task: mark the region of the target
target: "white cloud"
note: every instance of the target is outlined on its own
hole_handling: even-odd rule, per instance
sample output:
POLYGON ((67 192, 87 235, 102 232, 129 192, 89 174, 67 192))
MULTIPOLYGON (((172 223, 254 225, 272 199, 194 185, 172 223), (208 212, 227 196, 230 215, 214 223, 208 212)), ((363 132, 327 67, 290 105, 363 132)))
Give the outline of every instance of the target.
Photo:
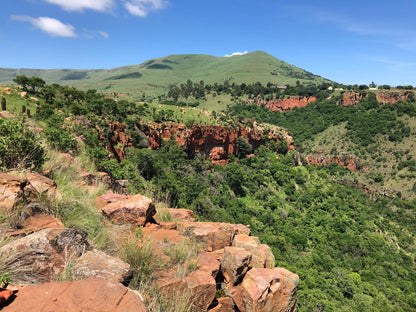
POLYGON ((135 15, 141 17, 146 17, 151 11, 155 11, 160 10, 166 8, 169 2, 166 0, 125 0, 124 5, 127 10, 130 14, 135 15))
POLYGON ((52 36, 61 37, 76 37, 75 28, 69 24, 65 24, 58 20, 53 18, 47 17, 42 17, 34 18, 29 16, 19 15, 11 15, 12 20, 28 22, 32 24, 34 27, 38 28, 52 36))
POLYGON ((242 52, 234 52, 231 54, 227 54, 223 56, 226 57, 239 56, 244 55, 248 53, 247 49, 246 51, 242 52))
POLYGON ((103 38, 108 39, 109 38, 109 34, 106 32, 102 31, 98 31, 98 32, 103 38))
POLYGON ((82 12, 84 9, 88 9, 103 12, 111 10, 114 4, 114 0, 43 0, 43 1, 60 6, 63 9, 67 11, 78 11, 82 12))

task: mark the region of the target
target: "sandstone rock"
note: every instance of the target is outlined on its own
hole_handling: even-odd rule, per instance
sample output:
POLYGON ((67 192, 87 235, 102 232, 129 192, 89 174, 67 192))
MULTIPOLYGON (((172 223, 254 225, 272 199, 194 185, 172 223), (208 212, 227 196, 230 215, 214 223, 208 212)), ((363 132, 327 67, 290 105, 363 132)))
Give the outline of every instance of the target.
POLYGON ((243 280, 242 284, 230 290, 230 294, 238 308, 242 312, 291 312, 296 311, 297 288, 299 281, 298 276, 283 268, 266 269, 264 268, 252 268, 246 275, 243 280))
POLYGON ((111 203, 114 203, 119 201, 123 201, 129 199, 130 197, 126 195, 110 193, 106 193, 106 194, 99 196, 95 198, 95 205, 98 209, 102 209, 105 206, 111 203))
MULTIPOLYGON (((162 213, 169 213, 172 217, 174 220, 189 221, 195 221, 195 217, 193 211, 188 209, 182 209, 168 208, 167 208, 160 209, 164 212, 162 213)), ((159 223, 160 219, 159 221, 158 213, 156 213, 154 217, 155 221, 159 223)), ((160 210, 159 213, 160 215, 160 210)))
POLYGON ((59 190, 54 181, 46 177, 40 175, 36 173, 27 173, 26 178, 28 183, 25 187, 24 191, 27 198, 28 198, 32 201, 36 201, 45 196, 49 201, 60 200, 63 198, 59 190))
POLYGON ((275 258, 269 246, 260 243, 259 239, 256 237, 250 236, 243 234, 237 234, 234 238, 232 245, 236 247, 241 247, 248 251, 252 254, 252 259, 249 267, 258 268, 274 268, 275 258))
POLYGON ((8 312, 23 312, 57 311, 80 312, 90 311, 111 312, 146 312, 147 310, 140 298, 137 294, 120 284, 107 281, 103 279, 91 277, 89 279, 71 282, 57 283, 57 282, 42 284, 44 285, 25 287, 16 294, 16 299, 8 306, 1 311, 8 312))
POLYGON ((234 312, 235 310, 234 311, 232 300, 228 297, 222 297, 217 299, 217 305, 213 308, 208 311, 210 312, 234 312))
POLYGON ((26 219, 19 224, 19 230, 9 231, 6 236, 11 236, 28 235, 34 232, 49 228, 56 229, 64 229, 64 226, 60 219, 54 217, 49 215, 41 214, 38 214, 31 216, 26 219))
POLYGON ((7 119, 11 118, 15 118, 16 116, 16 115, 8 111, 0 111, 0 118, 7 118, 7 119))
POLYGON ((221 262, 221 270, 225 278, 226 283, 232 285, 236 285, 240 283, 249 269, 249 266, 251 262, 252 254, 248 251, 243 248, 237 247, 225 247, 223 256, 221 262))
POLYGON ((12 282, 20 284, 37 284, 56 280, 59 275, 64 271, 66 265, 73 259, 78 257, 84 252, 90 248, 85 236, 73 229, 45 229, 12 241, 0 248, 0 257, 5 267, 12 277, 12 282))
POLYGON ((204 252, 200 254, 198 262, 198 269, 202 271, 205 271, 212 275, 215 279, 220 269, 220 264, 221 264, 219 260, 217 260, 216 255, 212 252, 204 252))
POLYGON ((80 173, 80 178, 84 181, 89 185, 96 185, 97 183, 97 178, 93 173, 83 170, 81 170, 80 173))
POLYGON ((178 277, 176 271, 170 271, 158 270, 154 275, 154 279, 155 283, 160 291, 167 295, 179 296, 187 291, 187 284, 184 278, 178 277))
POLYGON ((349 106, 358 104, 362 99, 363 97, 363 95, 357 92, 346 92, 342 94, 342 105, 345 106, 349 106))
POLYGON ((191 293, 191 302, 193 303, 196 312, 201 312, 206 311, 212 302, 215 298, 216 292, 216 284, 215 280, 209 273, 204 271, 197 270, 192 272, 184 278, 186 282, 191 293))
POLYGON ((226 246, 231 246, 232 240, 235 234, 242 233, 249 234, 250 232, 249 228, 243 225, 230 224, 226 223, 210 222, 182 222, 177 226, 181 232, 185 233, 191 237, 206 244, 206 251, 212 251, 223 248, 226 246))
POLYGON ((144 237, 152 241, 160 242, 164 242, 175 243, 185 240, 183 239, 189 240, 189 238, 181 234, 179 231, 171 229, 165 229, 155 224, 149 224, 142 229, 143 234, 143 238, 144 237))
POLYGON ((0 173, 0 212, 2 213, 11 211, 15 205, 23 204, 24 200, 23 194, 23 189, 25 185, 25 179, 15 176, 4 173, 0 173))
POLYGON ((130 265, 117 258, 108 255, 103 252, 94 249, 86 252, 81 257, 76 260, 73 268, 73 272, 77 280, 78 279, 86 279, 90 277, 95 277, 102 278, 115 283, 120 283, 127 284, 130 279, 132 275, 132 271, 130 269, 130 265))
POLYGON ((13 291, 9 290, 1 290, 0 288, 0 310, 9 300, 13 294, 13 291))
POLYGON ((277 111, 283 111, 292 110, 295 108, 299 108, 304 107, 310 103, 316 102, 317 98, 313 96, 309 97, 292 96, 281 100, 275 100, 265 101, 263 100, 257 101, 257 105, 259 106, 264 104, 266 108, 270 109, 272 112, 277 111))
POLYGON ((139 194, 122 201, 119 201, 108 204, 102 208, 103 213, 107 216, 114 222, 118 224, 125 223, 129 223, 137 225, 143 225, 150 221, 156 212, 155 206, 150 198, 148 198, 139 194))

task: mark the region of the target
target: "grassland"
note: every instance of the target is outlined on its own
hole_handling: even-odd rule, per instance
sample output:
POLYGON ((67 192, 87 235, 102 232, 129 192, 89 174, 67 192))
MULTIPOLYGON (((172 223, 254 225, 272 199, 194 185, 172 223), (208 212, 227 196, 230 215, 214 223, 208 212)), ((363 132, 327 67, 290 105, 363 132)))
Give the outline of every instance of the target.
POLYGON ((114 93, 133 100, 140 100, 146 97, 155 97, 167 93, 172 86, 182 83, 189 79, 196 82, 203 80, 206 84, 221 83, 225 80, 236 83, 253 83, 258 81, 264 84, 271 82, 278 85, 295 84, 297 80, 301 83, 321 83, 327 80, 284 62, 264 52, 258 51, 241 56, 223 57, 194 54, 176 55, 150 60, 138 65, 132 65, 109 69, 80 70, 70 69, 39 70, 35 69, 0 69, 0 84, 13 84, 13 80, 16 75, 37 76, 42 78, 48 83, 56 83, 64 85, 71 85, 84 90, 89 89, 95 89, 103 93, 114 93))

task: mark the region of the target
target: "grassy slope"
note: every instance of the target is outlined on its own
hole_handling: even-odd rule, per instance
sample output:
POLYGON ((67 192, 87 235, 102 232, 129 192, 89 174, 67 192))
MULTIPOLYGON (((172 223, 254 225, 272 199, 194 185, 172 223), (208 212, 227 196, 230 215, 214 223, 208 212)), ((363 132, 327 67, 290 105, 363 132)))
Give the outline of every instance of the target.
POLYGON ((353 173, 352 176, 369 187, 372 190, 382 193, 401 192, 404 199, 414 199, 416 195, 412 188, 416 181, 416 173, 410 172, 408 168, 404 168, 400 170, 397 169, 399 163, 408 159, 416 159, 416 138, 414 135, 416 132, 416 118, 405 115, 399 118, 411 127, 411 135, 404 138, 402 142, 391 142, 386 135, 376 135, 376 142, 365 148, 360 148, 347 137, 346 123, 333 126, 316 135, 313 140, 308 141, 303 144, 306 154, 320 156, 324 155, 329 156, 338 156, 347 155, 353 157, 358 157, 359 161, 364 167, 363 172, 357 173, 353 173), (373 178, 380 172, 384 177, 382 182, 376 183, 373 178))
POLYGON ((308 73, 301 69, 286 63, 264 52, 257 51, 241 56, 227 57, 217 57, 206 55, 174 55, 147 61, 139 65, 125 66, 107 70, 75 70, 63 69, 47 70, 25 69, 0 69, 0 83, 11 84, 15 75, 24 74, 28 76, 40 76, 48 83, 54 82, 65 85, 73 85, 82 89, 94 88, 101 92, 129 93, 132 99, 138 99, 144 92, 148 95, 155 96, 166 93, 171 86, 182 83, 189 79, 195 82, 203 80, 207 83, 221 82, 225 79, 237 83, 252 83, 258 81, 264 84, 271 82, 281 85, 290 84, 295 84, 297 80, 304 83, 325 81, 325 79, 308 73), (80 78, 73 80, 68 80, 68 78, 80 78))

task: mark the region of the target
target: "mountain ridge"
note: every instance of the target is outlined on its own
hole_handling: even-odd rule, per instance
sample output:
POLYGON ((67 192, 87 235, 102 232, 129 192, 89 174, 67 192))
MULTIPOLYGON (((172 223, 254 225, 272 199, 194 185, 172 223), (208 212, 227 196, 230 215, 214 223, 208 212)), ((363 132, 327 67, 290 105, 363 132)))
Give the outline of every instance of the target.
POLYGON ((330 81, 326 79, 289 64, 265 52, 257 51, 242 55, 227 57, 220 57, 203 54, 177 54, 148 60, 137 65, 128 65, 107 69, 24 69, 0 68, 0 84, 11 84, 16 75, 36 76, 40 77, 48 83, 55 83, 69 85, 82 89, 96 89, 100 92, 107 93, 112 92, 128 94, 133 98, 145 93, 152 96, 157 96, 167 93, 172 86, 177 85, 189 79, 198 82, 202 80, 206 83, 222 83, 227 80, 231 83, 254 83, 258 81, 264 84, 269 82, 280 85, 294 85, 298 81, 302 83, 320 83, 330 81))

